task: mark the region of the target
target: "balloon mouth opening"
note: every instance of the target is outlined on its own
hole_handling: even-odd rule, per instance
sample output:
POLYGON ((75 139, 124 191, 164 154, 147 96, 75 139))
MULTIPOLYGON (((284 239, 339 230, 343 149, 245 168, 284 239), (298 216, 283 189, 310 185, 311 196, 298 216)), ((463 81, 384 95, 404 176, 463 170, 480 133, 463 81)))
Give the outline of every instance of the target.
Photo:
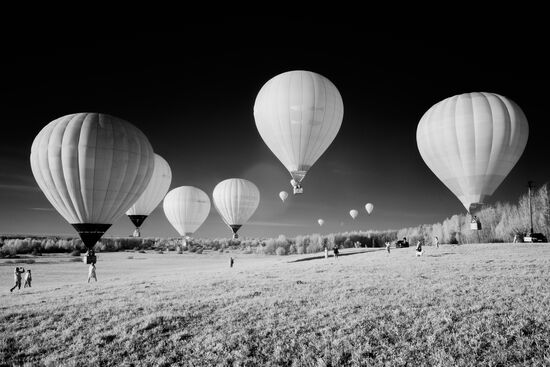
POLYGON ((237 235, 238 230, 243 226, 241 225, 229 225, 233 233, 233 239, 238 239, 238 233, 237 235))
POLYGON ((483 207, 485 204, 481 202, 476 202, 478 203, 471 203, 468 208, 468 213, 472 215, 479 212, 483 207))
POLYGON ((307 169, 305 169, 301 170, 291 171, 290 173, 294 181, 298 184, 300 184, 303 180, 304 179, 307 172, 307 169))
POLYGON ((129 218, 138 230, 148 216, 146 215, 128 215, 129 218))
POLYGON ((76 230, 88 251, 92 250, 97 242, 103 235, 111 226, 111 224, 82 223, 75 223, 70 225, 76 230))

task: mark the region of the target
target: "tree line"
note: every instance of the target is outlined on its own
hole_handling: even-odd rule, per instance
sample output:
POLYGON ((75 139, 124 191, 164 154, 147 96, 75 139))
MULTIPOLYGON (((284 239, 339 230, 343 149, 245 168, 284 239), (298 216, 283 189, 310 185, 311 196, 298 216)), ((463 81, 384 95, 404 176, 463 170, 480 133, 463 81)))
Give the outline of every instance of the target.
MULTIPOLYGON (((531 218, 534 231, 541 233, 550 239, 550 203, 547 183, 532 192, 530 211, 527 193, 522 195, 516 204, 502 203, 487 205, 476 214, 482 225, 482 230, 474 231, 470 229, 471 216, 467 214, 456 214, 440 223, 426 224, 398 230, 345 232, 324 235, 316 234, 302 235, 287 239, 283 234, 276 238, 234 240, 225 238, 217 239, 190 239, 186 246, 182 246, 181 238, 136 238, 132 237, 110 238, 102 238, 95 246, 96 252, 107 252, 131 250, 151 250, 201 253, 206 250, 222 252, 232 250, 240 250, 246 253, 273 255, 304 254, 322 252, 326 246, 331 251, 336 245, 340 248, 365 247, 383 247, 386 241, 394 242, 404 237, 413 245, 419 240, 430 246, 437 235, 441 244, 455 244, 512 242, 514 236, 520 240, 531 231, 531 218)), ((23 254, 64 253, 85 252, 85 247, 79 237, 26 236, 17 235, 0 235, 0 256, 7 257, 23 254)))

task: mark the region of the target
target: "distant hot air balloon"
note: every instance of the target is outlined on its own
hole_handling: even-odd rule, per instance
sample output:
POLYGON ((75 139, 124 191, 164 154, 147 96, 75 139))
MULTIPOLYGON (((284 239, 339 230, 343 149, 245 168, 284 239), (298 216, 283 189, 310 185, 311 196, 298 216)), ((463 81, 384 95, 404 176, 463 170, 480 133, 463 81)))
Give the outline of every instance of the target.
POLYGON ((32 172, 40 188, 53 206, 77 231, 88 251, 85 261, 89 263, 95 263, 94 245, 117 219, 140 197, 148 185, 154 170, 154 152, 147 138, 138 128, 126 121, 109 115, 98 113, 78 113, 61 117, 51 122, 42 129, 33 141, 30 159, 32 172))
POLYGON ((427 165, 434 173, 456 196, 468 211, 485 202, 501 183, 522 155, 528 139, 529 129, 527 119, 519 106, 512 101, 500 95, 491 93, 467 93, 448 98, 432 106, 422 117, 417 128, 417 143, 420 154, 427 165))
POLYGON ((213 194, 213 202, 218 212, 224 221, 232 230, 234 239, 238 238, 237 232, 248 220, 253 214, 259 205, 260 197, 260 193, 255 184, 247 180, 238 178, 231 178, 218 183, 214 189, 213 194))
POLYGON ((368 202, 365 206, 365 208, 368 214, 371 214, 373 210, 374 207, 373 204, 369 203, 368 202))
POLYGON ((167 193, 171 183, 172 175, 170 167, 166 161, 162 157, 155 153, 155 161, 153 174, 149 183, 146 189, 140 197, 126 213, 126 214, 135 226, 136 228, 134 235, 138 237, 140 236, 139 228, 152 211, 157 207, 167 193))
POLYGON ((358 216, 359 212, 357 210, 353 209, 349 211, 349 213, 352 218, 354 219, 358 216))
POLYGON ((330 145, 339 131, 343 117, 343 102, 339 92, 332 82, 323 76, 313 72, 305 71, 290 71, 278 75, 269 80, 261 89, 256 98, 254 108, 254 117, 259 133, 266 144, 289 171, 294 181, 292 184, 295 194, 302 192, 301 183, 308 171, 330 145))
POLYGON ((168 220, 183 238, 183 244, 185 247, 187 237, 194 233, 203 223, 209 215, 211 205, 209 197, 204 191, 192 186, 180 186, 170 191, 164 198, 163 205, 164 212, 168 220))
POLYGON ((323 226, 324 222, 324 220, 322 219, 318 219, 318 224, 321 226, 323 226))
POLYGON ((281 191, 279 194, 280 199, 284 202, 287 198, 288 197, 288 193, 285 191, 281 191))

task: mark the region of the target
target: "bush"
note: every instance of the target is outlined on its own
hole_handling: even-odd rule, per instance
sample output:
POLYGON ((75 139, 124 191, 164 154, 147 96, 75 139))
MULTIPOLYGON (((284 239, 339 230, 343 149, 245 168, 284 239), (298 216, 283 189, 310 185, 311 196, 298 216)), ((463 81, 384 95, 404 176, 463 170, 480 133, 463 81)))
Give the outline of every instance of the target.
POLYGON ((276 250, 276 255, 282 256, 287 254, 287 252, 285 248, 283 247, 278 247, 276 250))

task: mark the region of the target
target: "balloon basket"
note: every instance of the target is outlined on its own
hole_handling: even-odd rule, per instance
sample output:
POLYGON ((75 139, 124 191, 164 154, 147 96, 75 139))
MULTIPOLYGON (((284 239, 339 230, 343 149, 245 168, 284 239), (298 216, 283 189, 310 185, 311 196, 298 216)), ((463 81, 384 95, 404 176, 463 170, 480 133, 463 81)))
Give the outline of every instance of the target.
POLYGON ((87 255, 84 255, 83 258, 83 262, 86 264, 92 264, 97 262, 97 257, 95 255, 91 256, 87 255))
POLYGON ((480 222, 471 222, 470 225, 470 229, 473 230, 480 230, 482 229, 481 224, 480 222))
POLYGON ((294 187, 293 189, 293 193, 296 194, 302 194, 303 192, 303 188, 301 187, 294 187))

